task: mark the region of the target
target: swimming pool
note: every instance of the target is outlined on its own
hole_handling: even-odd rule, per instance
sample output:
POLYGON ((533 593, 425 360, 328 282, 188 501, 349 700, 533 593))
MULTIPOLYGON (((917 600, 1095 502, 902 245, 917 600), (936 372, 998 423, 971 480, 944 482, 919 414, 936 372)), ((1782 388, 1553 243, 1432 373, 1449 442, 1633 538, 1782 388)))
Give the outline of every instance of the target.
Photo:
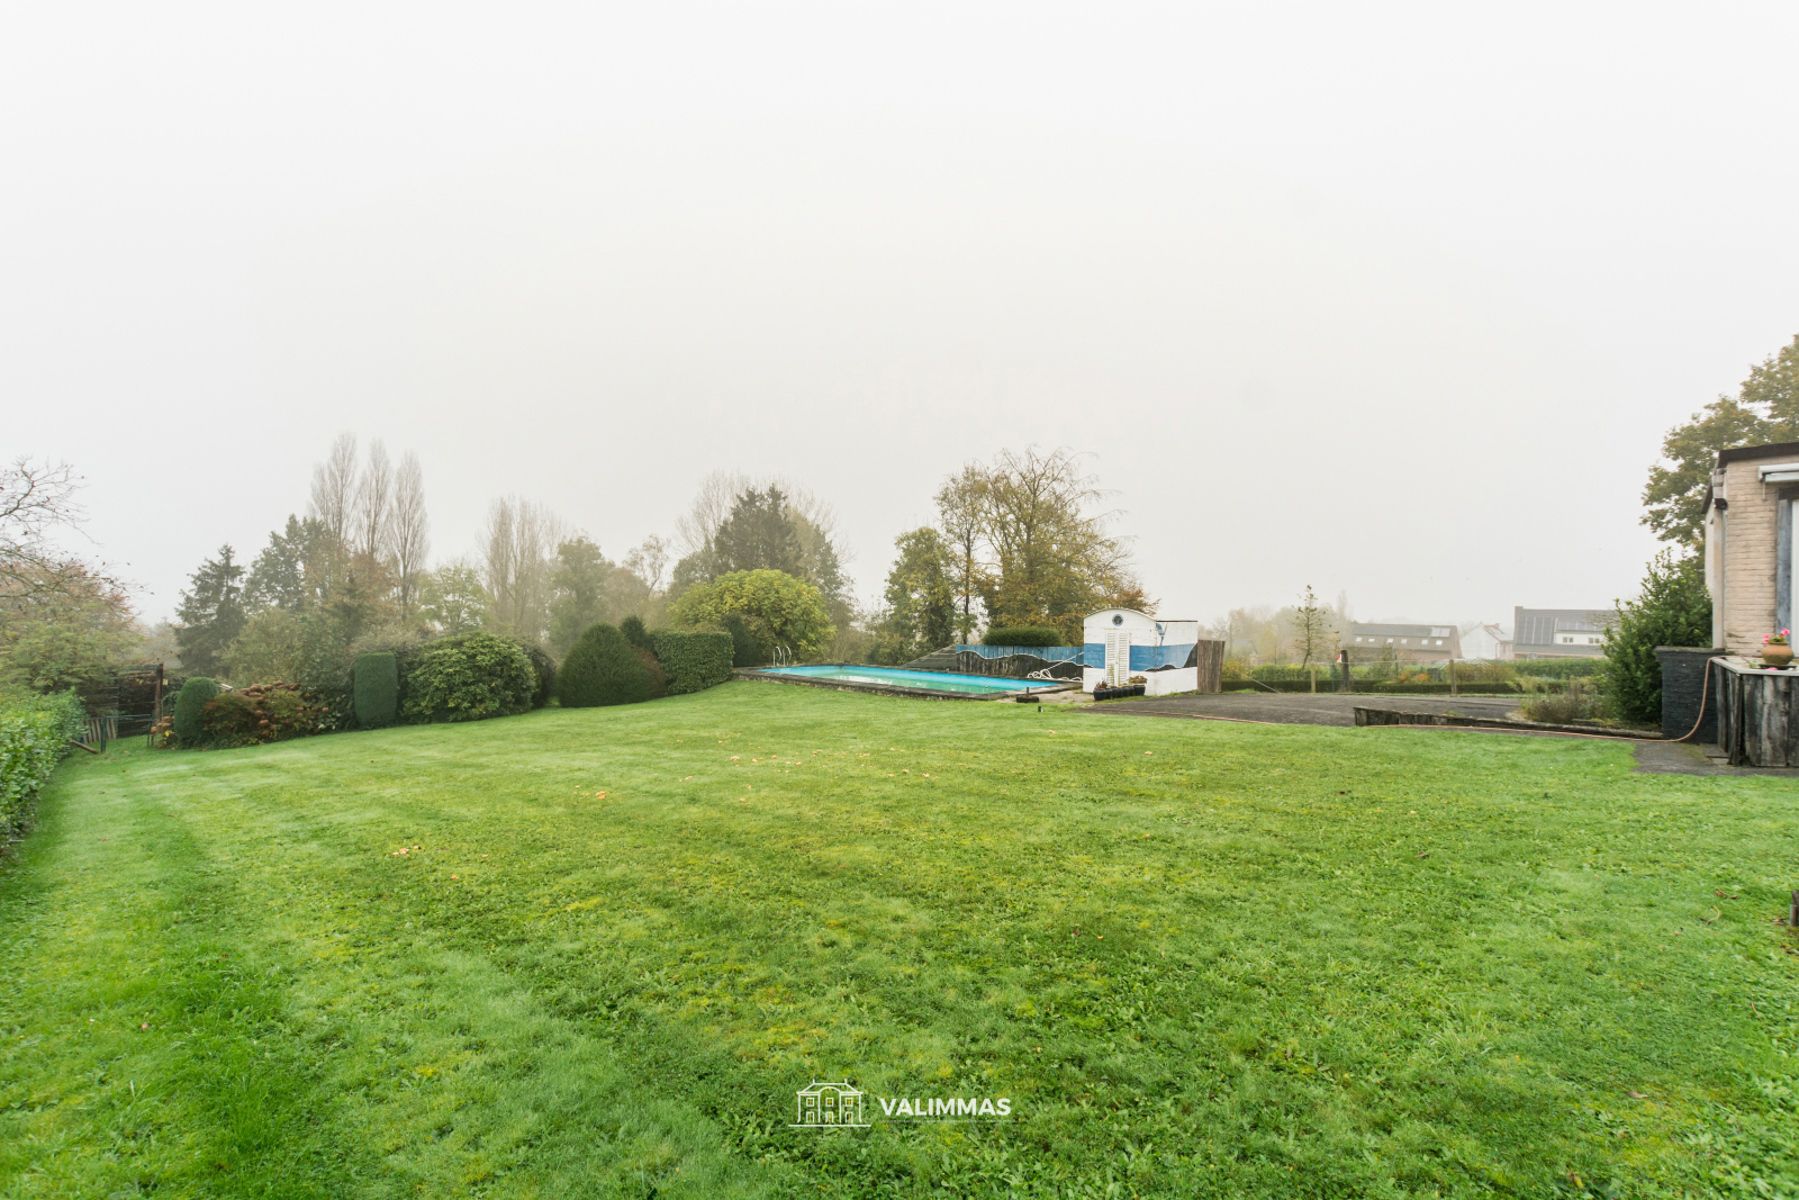
POLYGON ((995 697, 1032 691, 1058 690, 1068 685, 1057 681, 1042 681, 847 664, 763 668, 755 674, 785 681, 806 682, 882 690, 968 697, 995 697))

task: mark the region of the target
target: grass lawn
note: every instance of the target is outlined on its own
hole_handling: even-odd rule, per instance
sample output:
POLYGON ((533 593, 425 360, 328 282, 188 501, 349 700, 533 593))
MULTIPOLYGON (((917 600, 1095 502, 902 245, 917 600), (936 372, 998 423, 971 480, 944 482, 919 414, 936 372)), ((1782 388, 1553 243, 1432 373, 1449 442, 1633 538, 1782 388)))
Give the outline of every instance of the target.
POLYGON ((646 705, 344 735, 234 752, 77 755, 42 797, 38 828, 0 872, 0 1196, 1065 1196, 1792 1195, 1799 1187, 1799 944, 1779 919, 1799 875, 1799 787, 1782 781, 1636 775, 1622 745, 1408 729, 1338 730, 1109 718, 1016 705, 922 702, 744 682, 646 705), (871 1094, 872 1129, 793 1130, 795 1090, 813 1080, 850 1080, 871 1094), (1009 1097, 1011 1119, 951 1123, 886 1120, 874 1097, 1009 1097))

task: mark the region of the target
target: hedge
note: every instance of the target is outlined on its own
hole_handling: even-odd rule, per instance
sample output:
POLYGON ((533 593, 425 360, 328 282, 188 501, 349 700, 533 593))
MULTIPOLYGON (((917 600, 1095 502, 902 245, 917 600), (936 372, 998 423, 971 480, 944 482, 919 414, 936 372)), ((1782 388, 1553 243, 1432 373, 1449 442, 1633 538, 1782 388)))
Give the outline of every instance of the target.
POLYGON ((87 713, 73 692, 54 696, 34 697, 9 703, 0 710, 0 833, 18 827, 31 800, 66 753, 70 740, 81 736, 87 713))
POLYGON ((1046 626, 1020 625, 1016 626, 995 626, 988 629, 981 641, 984 645, 1027 647, 1053 647, 1065 644, 1064 636, 1058 629, 1046 626))
POLYGON ((177 696, 173 710, 172 729, 179 745, 191 747, 202 745, 206 741, 203 716, 205 705, 220 693, 220 685, 210 677, 196 676, 186 680, 177 696))
POLYGON ((365 729, 382 728, 394 724, 398 717, 400 695, 398 661, 393 651, 360 654, 354 664, 352 682, 354 713, 358 725, 365 729))
POLYGON ((700 691, 730 679, 734 657, 733 639, 730 633, 722 631, 694 631, 666 630, 650 634, 653 651, 668 675, 669 694, 682 694, 700 691))
POLYGON ((303 692, 299 685, 290 683, 272 683, 221 692, 205 704, 202 711, 202 742, 213 747, 233 747, 259 744, 334 731, 336 723, 328 706, 303 692))
POLYGON ((587 707, 640 702, 651 698, 652 681, 636 651, 617 628, 604 623, 591 626, 581 636, 565 657, 558 676, 559 699, 564 708, 587 707))

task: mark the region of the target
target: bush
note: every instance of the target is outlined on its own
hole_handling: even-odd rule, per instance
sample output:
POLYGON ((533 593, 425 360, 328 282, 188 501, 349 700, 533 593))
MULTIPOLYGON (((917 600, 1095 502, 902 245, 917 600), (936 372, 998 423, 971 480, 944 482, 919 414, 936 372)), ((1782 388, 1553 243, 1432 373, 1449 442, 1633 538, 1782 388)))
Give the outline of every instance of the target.
POLYGON ((617 628, 606 624, 595 624, 585 631, 565 657, 557 680, 562 707, 587 707, 640 702, 650 698, 652 681, 637 651, 617 628))
POLYGON ((545 707, 554 693, 556 670, 554 661, 547 652, 537 645, 520 642, 520 646, 529 660, 535 675, 536 682, 531 701, 531 707, 536 710, 545 707))
POLYGON ((729 679, 734 661, 734 643, 730 633, 719 631, 670 631, 656 631, 651 637, 653 651, 668 676, 668 689, 671 694, 685 694, 700 691, 729 679))
POLYGON ((632 650, 643 669, 648 689, 648 698, 653 699, 662 698, 668 695, 668 678, 666 672, 652 651, 633 646, 632 650))
POLYGON ((1064 645, 1064 635, 1054 627, 1029 625, 995 626, 988 629, 982 640, 983 644, 992 646, 1047 647, 1064 645))
POLYGON ((189 748, 204 744, 203 712, 205 705, 220 693, 220 688, 216 681, 208 677, 198 676, 186 680, 177 696, 173 713, 172 730, 178 743, 189 748))
POLYGON ((1708 647, 1712 634, 1711 600, 1704 583, 1702 562, 1696 555, 1676 560, 1669 551, 1663 551, 1648 567, 1638 599, 1618 607, 1618 622, 1605 636, 1605 688, 1616 715, 1629 722, 1656 726, 1661 720, 1661 671, 1653 649, 1658 645, 1708 647))
POLYGON ((399 692, 398 657, 392 650, 358 655, 353 668, 353 693, 355 717, 358 725, 366 729, 382 728, 394 724, 398 718, 399 692))
MULTIPOLYGON (((1534 694, 1521 705, 1523 714, 1530 720, 1555 724, 1589 723, 1602 715, 1603 697, 1587 678, 1574 678, 1560 691, 1534 694)), ((1659 694, 1657 714, 1659 718, 1659 694)))
POLYGON ((478 720, 528 711, 537 686, 537 676, 525 651, 513 641, 480 631, 440 639, 421 648, 409 673, 401 711, 408 720, 422 722, 478 720))
POLYGON ((87 713, 73 692, 53 696, 31 697, 11 702, 0 708, 0 832, 10 831, 20 825, 30 803, 67 751, 70 740, 81 736, 87 713))
POLYGON ((732 666, 742 668, 755 667, 765 664, 771 656, 769 650, 749 629, 745 621, 734 613, 722 619, 721 625, 732 641, 732 666))
POLYGON ((634 648, 653 651, 651 637, 642 620, 636 615, 625 617, 619 624, 619 631, 634 648))
POLYGON ((798 659, 808 659, 830 644, 836 632, 819 588, 778 569, 758 569, 728 573, 689 589, 674 602, 670 613, 677 626, 710 628, 722 626, 728 617, 738 616, 754 639, 765 648, 783 648, 798 659))
POLYGON ((273 683, 222 692, 206 703, 202 711, 202 736, 205 744, 221 747, 253 745, 331 731, 335 726, 328 708, 305 695, 297 684, 273 683))

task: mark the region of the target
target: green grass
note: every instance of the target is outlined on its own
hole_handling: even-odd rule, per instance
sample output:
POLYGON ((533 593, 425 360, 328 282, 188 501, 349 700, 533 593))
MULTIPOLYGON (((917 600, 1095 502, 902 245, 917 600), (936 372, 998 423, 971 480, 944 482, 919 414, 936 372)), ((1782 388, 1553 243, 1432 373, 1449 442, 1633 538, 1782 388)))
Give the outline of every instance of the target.
POLYGON ((1799 1189, 1795 942, 1779 919, 1799 872, 1792 782, 1637 775, 1622 745, 1407 729, 1330 730, 1097 717, 1015 704, 932 703, 746 682, 630 708, 541 713, 469 726, 401 728, 217 753, 115 751, 66 765, 43 796, 38 827, 0 874, 0 1196, 1065 1196, 1778 1195, 1799 1189), (1012 1120, 790 1130, 797 1086, 844 1077, 879 1096, 1010 1096, 1012 1120))

